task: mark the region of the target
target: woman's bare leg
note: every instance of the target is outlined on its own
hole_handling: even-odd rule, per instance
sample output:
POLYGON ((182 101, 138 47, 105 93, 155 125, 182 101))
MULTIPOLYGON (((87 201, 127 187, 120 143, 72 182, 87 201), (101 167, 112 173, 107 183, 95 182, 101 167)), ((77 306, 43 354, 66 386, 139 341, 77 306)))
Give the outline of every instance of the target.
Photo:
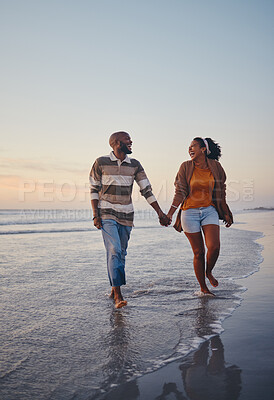
POLYGON ((191 245, 193 251, 194 257, 193 262, 195 274, 198 281, 200 285, 201 291, 204 293, 212 294, 209 290, 206 284, 205 279, 205 251, 203 238, 201 232, 193 233, 189 233, 185 232, 185 234, 189 241, 191 245))
POLYGON ((206 272, 206 276, 209 280, 212 286, 216 287, 218 286, 218 282, 214 277, 212 274, 212 271, 215 265, 219 255, 220 249, 220 229, 218 225, 209 224, 211 225, 206 225, 202 227, 205 239, 205 243, 207 248, 207 253, 206 272))

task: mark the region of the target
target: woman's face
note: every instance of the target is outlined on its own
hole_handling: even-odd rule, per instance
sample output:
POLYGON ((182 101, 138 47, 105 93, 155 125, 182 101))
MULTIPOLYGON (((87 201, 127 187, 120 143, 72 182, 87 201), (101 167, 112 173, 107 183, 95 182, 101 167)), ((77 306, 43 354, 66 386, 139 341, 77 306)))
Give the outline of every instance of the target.
POLYGON ((194 161, 201 157, 205 155, 204 150, 205 152, 205 147, 202 147, 201 149, 199 142, 194 140, 193 140, 190 145, 189 148, 189 153, 191 160, 195 160, 194 161))

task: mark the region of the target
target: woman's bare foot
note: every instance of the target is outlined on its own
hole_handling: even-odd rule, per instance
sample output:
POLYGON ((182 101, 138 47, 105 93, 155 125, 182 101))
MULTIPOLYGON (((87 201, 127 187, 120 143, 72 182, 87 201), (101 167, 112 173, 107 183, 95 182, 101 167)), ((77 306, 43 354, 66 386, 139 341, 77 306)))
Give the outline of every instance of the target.
POLYGON ((208 290, 202 290, 201 288, 201 290, 194 293, 194 295, 198 296, 199 297, 207 296, 211 297, 215 297, 215 294, 211 292, 207 289, 208 290))
POLYGON ((217 287, 219 283, 218 283, 217 279, 215 279, 211 273, 206 273, 206 275, 210 282, 213 287, 217 287))
POLYGON ((215 296, 214 292, 213 294, 209 289, 205 290, 201 290, 201 291, 204 295, 208 295, 215 296))

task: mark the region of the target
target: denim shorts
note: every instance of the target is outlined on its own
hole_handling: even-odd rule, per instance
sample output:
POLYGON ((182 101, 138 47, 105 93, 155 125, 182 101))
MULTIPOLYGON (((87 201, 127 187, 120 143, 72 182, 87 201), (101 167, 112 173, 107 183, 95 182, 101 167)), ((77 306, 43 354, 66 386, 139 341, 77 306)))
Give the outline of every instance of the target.
POLYGON ((193 233, 200 232, 202 226, 212 224, 219 225, 219 217, 217 212, 214 206, 209 206, 207 207, 195 208, 191 208, 186 210, 182 210, 181 216, 181 220, 183 231, 187 233, 193 233))

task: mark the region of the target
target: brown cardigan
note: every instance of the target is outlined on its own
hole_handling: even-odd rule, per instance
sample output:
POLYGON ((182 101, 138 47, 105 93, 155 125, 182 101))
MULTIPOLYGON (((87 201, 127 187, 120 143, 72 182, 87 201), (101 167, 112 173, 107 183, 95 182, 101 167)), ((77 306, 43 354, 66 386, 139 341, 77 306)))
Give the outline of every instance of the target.
MULTIPOLYGON (((224 215, 228 214, 231 218, 233 222, 233 217, 231 212, 226 202, 226 175, 224 170, 219 162, 211 159, 207 159, 208 166, 212 173, 215 181, 215 183, 212 195, 212 199, 218 213, 220 219, 224 219, 224 215)), ((176 176, 174 186, 175 184, 175 194, 173 199, 173 203, 177 204, 179 200, 182 205, 189 194, 190 188, 190 182, 194 169, 194 163, 191 159, 181 164, 180 168, 176 176)), ((174 225, 175 229, 180 232, 182 231, 181 220, 181 206, 174 225)))

